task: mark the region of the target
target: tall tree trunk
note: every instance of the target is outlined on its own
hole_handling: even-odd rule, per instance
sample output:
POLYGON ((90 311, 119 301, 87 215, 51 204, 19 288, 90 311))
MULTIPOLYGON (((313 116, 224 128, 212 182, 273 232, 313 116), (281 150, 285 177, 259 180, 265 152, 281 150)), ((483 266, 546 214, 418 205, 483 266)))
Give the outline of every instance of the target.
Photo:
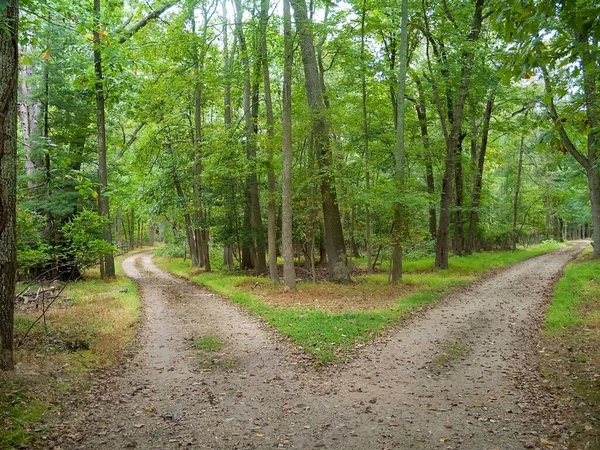
POLYGON ((406 230, 408 226, 407 209, 401 200, 404 194, 405 184, 405 109, 406 79, 408 51, 408 0, 402 0, 400 37, 399 52, 398 87, 396 98, 397 100, 397 117, 395 159, 396 166, 395 171, 396 193, 397 198, 394 207, 394 225, 392 260, 391 279, 392 282, 399 282, 402 278, 402 245, 403 241, 406 237, 406 230))
POLYGON ((282 131, 283 160, 282 179, 282 252, 284 263, 284 269, 283 274, 285 291, 296 290, 296 277, 293 252, 292 215, 292 171, 293 159, 292 136, 292 91, 293 45, 290 5, 289 0, 283 0, 284 21, 284 57, 283 80, 282 131))
POLYGON ((0 33, 0 370, 10 370, 14 369, 13 350, 13 334, 16 264, 16 193, 17 177, 16 173, 17 163, 17 112, 18 68, 18 0, 10 0, 0 7, 0 21, 3 25, 3 29, 0 33))
POLYGON ((436 246, 435 270, 447 269, 449 253, 448 248, 448 242, 453 191, 452 186, 454 179, 456 153, 460 139, 463 111, 470 83, 474 54, 473 43, 479 39, 483 17, 482 13, 484 0, 476 0, 472 28, 468 39, 471 43, 463 54, 463 63, 461 71, 461 80, 453 110, 453 117, 451 130, 447 140, 446 164, 442 187, 440 214, 436 246))
POLYGON ((300 44, 304 69, 306 94, 311 117, 311 126, 319 168, 319 173, 321 180, 321 192, 323 213, 327 243, 329 280, 341 283, 347 283, 351 281, 348 266, 343 231, 332 172, 333 165, 329 132, 329 125, 325 113, 325 109, 311 28, 309 22, 305 0, 292 0, 297 29, 300 36, 300 44))
POLYGON ((260 31, 262 68, 264 80, 263 84, 268 140, 267 148, 268 152, 268 247, 269 269, 271 282, 275 284, 279 283, 279 278, 277 262, 277 231, 276 188, 276 179, 274 170, 273 159, 275 140, 273 111, 271 95, 267 41, 268 11, 269 13, 269 0, 261 0, 261 4, 260 31))
POLYGON ((368 198, 370 194, 370 182, 369 137, 369 128, 367 104, 367 91, 366 74, 365 51, 365 26, 367 10, 366 0, 363 0, 361 14, 361 59, 362 63, 361 72, 361 84, 362 100, 361 104, 362 110, 363 132, 363 140, 365 167, 365 194, 367 197, 365 204, 365 233, 367 264, 367 273, 373 273, 372 260, 371 217, 371 213, 368 198))
MULTIPOLYGON (((422 140, 425 153, 424 161, 426 176, 426 184, 428 193, 432 198, 435 193, 435 185, 433 167, 433 156, 428 133, 427 112, 425 97, 421 81, 417 75, 412 75, 417 87, 419 96, 415 106, 419 122, 422 140)), ((430 201, 429 212, 429 232, 432 239, 436 238, 436 208, 434 203, 430 201)))
MULTIPOLYGON (((215 10, 209 11, 205 4, 202 8, 203 24, 200 35, 201 41, 201 49, 194 40, 194 47, 193 60, 195 72, 197 77, 194 88, 194 134, 193 138, 194 150, 193 180, 194 222, 195 249, 197 256, 198 266, 204 268, 206 272, 211 272, 209 250, 209 235, 203 198, 202 180, 203 160, 202 112, 203 92, 201 77, 203 73, 207 46, 207 36, 209 21, 215 10)), ((191 8, 191 17, 192 27, 196 36, 195 8, 191 8)))
POLYGON ((521 184, 521 179, 523 158, 524 144, 524 134, 521 137, 520 143, 516 182, 514 199, 513 204, 513 210, 512 233, 512 239, 511 248, 515 252, 518 238, 517 229, 518 208, 519 200, 519 196, 521 184))
MULTIPOLYGON (((98 151, 99 193, 98 202, 100 215, 106 219, 110 218, 109 200, 105 193, 108 184, 106 136, 105 115, 105 104, 104 83, 102 71, 102 57, 100 37, 101 15, 100 0, 94 0, 94 14, 93 49, 95 78, 97 127, 98 151)), ((102 273, 104 279, 110 279, 115 278, 114 254, 110 252, 103 256, 104 265, 102 273)), ((110 220, 107 220, 103 233, 104 239, 107 243, 112 244, 112 234, 110 220)))
POLYGON ((455 185, 455 211, 454 222, 453 251, 456 256, 464 256, 464 231, 463 226, 464 218, 463 214, 464 200, 464 183, 462 157, 462 144, 465 134, 461 132, 457 149, 456 156, 455 185))
POLYGON ((19 93, 21 100, 18 105, 23 143, 25 156, 25 174, 29 177, 28 186, 31 190, 41 185, 43 181, 36 179, 37 171, 45 166, 39 142, 40 135, 40 120, 42 117, 42 104, 38 101, 32 98, 35 87, 33 83, 33 70, 32 66, 23 64, 20 69, 19 93))
MULTIPOLYGON (((248 197, 248 204, 247 204, 249 224, 253 241, 253 253, 252 258, 256 269, 261 272, 266 269, 264 240, 258 187, 256 153, 256 129, 255 118, 257 114, 257 99, 252 103, 252 90, 248 48, 243 31, 242 22, 243 13, 241 0, 235 0, 236 14, 235 28, 240 45, 241 57, 244 74, 243 105, 246 130, 246 150, 249 163, 249 173, 247 177, 248 197)), ((258 93, 255 88, 256 98, 258 93)))
MULTIPOLYGON (((493 95, 487 102, 482 131, 481 147, 478 154, 477 163, 473 177, 469 223, 469 227, 467 239, 465 245, 465 252, 470 255, 473 252, 476 233, 478 226, 479 215, 478 210, 480 205, 484 165, 488 139, 490 123, 492 115, 494 100, 493 95)), ((476 148, 473 150, 476 152, 476 148)))

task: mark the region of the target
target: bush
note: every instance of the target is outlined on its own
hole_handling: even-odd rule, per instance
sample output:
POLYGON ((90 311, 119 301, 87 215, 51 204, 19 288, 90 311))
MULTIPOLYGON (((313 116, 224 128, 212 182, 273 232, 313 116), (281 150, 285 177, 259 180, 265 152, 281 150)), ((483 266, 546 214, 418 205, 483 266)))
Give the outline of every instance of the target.
POLYGON ((78 269, 82 270, 96 264, 101 256, 108 254, 114 254, 117 250, 115 246, 111 243, 106 242, 103 237, 103 232, 104 226, 108 223, 108 219, 100 216, 95 212, 84 210, 72 219, 73 220, 62 227, 62 231, 65 237, 70 243, 68 251, 74 258, 74 262, 78 269))
POLYGON ((170 243, 160 247, 154 249, 153 254, 156 256, 174 258, 184 258, 184 245, 170 243))
POLYGON ((42 241, 41 236, 41 231, 46 225, 46 218, 35 212, 19 208, 16 215, 17 227, 17 262, 18 272, 20 276, 24 276, 37 267, 43 266, 50 258, 50 246, 42 241))

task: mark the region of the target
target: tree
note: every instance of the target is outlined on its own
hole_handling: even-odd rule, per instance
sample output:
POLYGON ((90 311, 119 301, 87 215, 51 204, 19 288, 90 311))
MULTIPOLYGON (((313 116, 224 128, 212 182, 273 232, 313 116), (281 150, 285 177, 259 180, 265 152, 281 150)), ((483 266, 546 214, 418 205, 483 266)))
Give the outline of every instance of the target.
POLYGON ((13 370, 13 327, 16 268, 16 224, 17 146, 18 34, 19 0, 11 0, 0 5, 0 370, 13 370))
POLYGON ((332 159, 329 126, 325 112, 324 94, 316 58, 314 42, 310 24, 305 0, 291 0, 297 29, 300 37, 300 43, 305 79, 305 89, 310 112, 311 132, 318 161, 323 214, 325 229, 329 276, 330 280, 341 283, 346 283, 350 282, 344 237, 333 176, 331 172, 333 163, 332 159))
POLYGON ((293 43, 291 23, 290 0, 284 0, 283 4, 284 14, 284 60, 283 83, 282 128, 283 164, 282 173, 282 252, 284 260, 284 290, 295 290, 296 284, 296 276, 294 264, 292 226, 292 168, 293 160, 292 137, 292 93, 293 43))

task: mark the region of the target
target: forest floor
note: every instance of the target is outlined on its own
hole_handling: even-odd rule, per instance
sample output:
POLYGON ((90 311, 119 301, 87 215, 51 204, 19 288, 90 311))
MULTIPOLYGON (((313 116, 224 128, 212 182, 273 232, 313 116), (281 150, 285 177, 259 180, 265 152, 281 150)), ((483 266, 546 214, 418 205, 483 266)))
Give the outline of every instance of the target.
POLYGON ((156 268, 149 253, 133 255, 122 262, 125 273, 136 281, 142 301, 142 324, 136 351, 111 372, 99 377, 89 391, 72 397, 63 417, 56 417, 51 434, 38 444, 42 448, 81 449, 165 449, 188 448, 232 449, 255 448, 410 449, 479 449, 566 448, 569 433, 568 414, 540 374, 538 330, 551 292, 575 249, 565 248, 509 267, 468 286, 431 307, 414 314, 412 318, 361 350, 351 362, 316 368, 306 363, 305 355, 262 321, 205 289, 156 268))

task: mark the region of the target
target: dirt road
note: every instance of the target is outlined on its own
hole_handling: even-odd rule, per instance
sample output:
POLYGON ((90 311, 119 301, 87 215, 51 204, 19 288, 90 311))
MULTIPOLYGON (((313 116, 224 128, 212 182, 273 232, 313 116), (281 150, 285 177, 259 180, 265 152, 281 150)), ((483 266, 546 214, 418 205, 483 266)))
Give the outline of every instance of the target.
POLYGON ((543 382, 535 372, 535 330, 547 296, 572 253, 564 250, 525 261, 475 284, 423 312, 382 339, 368 346, 350 364, 320 370, 305 367, 301 354, 258 319, 247 314, 220 297, 157 269, 149 254, 134 255, 124 261, 124 271, 138 283, 143 305, 143 324, 140 337, 140 347, 121 374, 98 382, 68 418, 69 432, 55 442, 62 449, 165 449, 188 448, 230 449, 256 448, 405 449, 500 449, 549 448, 547 442, 556 442, 555 448, 563 447, 560 413, 551 409, 552 400, 544 397, 543 382), (225 345, 218 353, 201 355, 191 346, 194 338, 218 335, 225 345))

